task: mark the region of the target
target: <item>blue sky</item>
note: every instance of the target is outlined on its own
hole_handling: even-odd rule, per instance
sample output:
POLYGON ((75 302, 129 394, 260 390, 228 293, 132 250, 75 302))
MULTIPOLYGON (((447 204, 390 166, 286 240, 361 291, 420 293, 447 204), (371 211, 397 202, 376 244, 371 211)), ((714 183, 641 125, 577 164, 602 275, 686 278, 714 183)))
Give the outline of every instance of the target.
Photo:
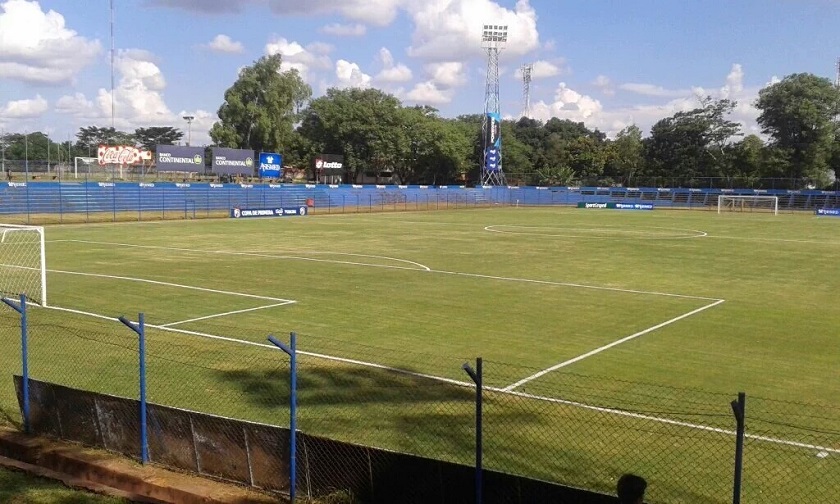
MULTIPOLYGON (((435 105, 445 117, 483 111, 485 59, 479 44, 481 24, 497 21, 508 25, 510 41, 502 54, 501 103, 503 116, 518 116, 523 112, 522 83, 516 70, 524 63, 534 63, 531 115, 542 120, 555 116, 572 119, 613 134, 632 122, 647 130, 656 120, 697 105, 697 95, 734 98, 740 102, 734 116, 750 132, 756 131, 753 101, 761 87, 792 72, 810 72, 833 79, 840 46, 840 0, 721 1, 575 0, 115 0, 116 82, 116 124, 124 129, 150 125, 186 126, 181 116, 194 114, 193 143, 209 141, 206 132, 238 70, 268 52, 281 52, 289 67, 299 68, 318 96, 331 86, 373 86, 392 92, 405 102, 435 105)), ((5 131, 48 130, 58 139, 65 139, 83 125, 110 125, 109 0, 0 0, 0 129, 5 131)))

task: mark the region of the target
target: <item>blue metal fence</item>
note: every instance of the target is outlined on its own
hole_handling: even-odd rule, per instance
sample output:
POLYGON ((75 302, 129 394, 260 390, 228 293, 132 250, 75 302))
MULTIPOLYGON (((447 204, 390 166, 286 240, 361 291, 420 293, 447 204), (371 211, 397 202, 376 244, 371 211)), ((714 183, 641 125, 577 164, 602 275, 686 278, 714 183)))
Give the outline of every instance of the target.
POLYGON ((227 212, 233 208, 266 208, 311 205, 319 211, 333 213, 398 210, 429 210, 494 205, 572 205, 582 202, 610 202, 649 203, 657 207, 716 208, 718 194, 778 196, 780 210, 808 210, 840 207, 840 192, 812 190, 701 189, 675 188, 575 187, 482 187, 472 188, 460 186, 375 186, 341 185, 184 183, 158 182, 9 182, 0 184, 0 215, 13 215, 28 222, 34 218, 63 221, 65 217, 94 219, 194 218, 227 212))

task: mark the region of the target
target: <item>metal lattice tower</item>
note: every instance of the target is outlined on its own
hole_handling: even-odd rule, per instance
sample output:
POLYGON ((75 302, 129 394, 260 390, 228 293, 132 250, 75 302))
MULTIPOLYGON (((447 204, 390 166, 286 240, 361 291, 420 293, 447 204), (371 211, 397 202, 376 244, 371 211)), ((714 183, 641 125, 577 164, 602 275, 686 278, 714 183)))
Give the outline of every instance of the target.
POLYGON ((835 84, 839 89, 840 87, 840 58, 838 58, 836 66, 836 73, 835 84))
POLYGON ((495 114, 498 118, 500 114, 499 81, 499 54, 506 44, 507 40, 507 25, 484 25, 482 35, 482 46, 487 54, 487 65, 484 114, 482 123, 483 145, 481 164, 481 185, 507 185, 502 165, 501 156, 499 151, 498 168, 494 170, 487 170, 487 160, 488 146, 485 141, 489 136, 488 128, 494 127, 490 122, 488 114, 495 114))
POLYGON ((524 107, 522 116, 525 117, 530 118, 530 86, 532 78, 533 64, 526 64, 521 67, 521 69, 523 84, 523 95, 524 107))

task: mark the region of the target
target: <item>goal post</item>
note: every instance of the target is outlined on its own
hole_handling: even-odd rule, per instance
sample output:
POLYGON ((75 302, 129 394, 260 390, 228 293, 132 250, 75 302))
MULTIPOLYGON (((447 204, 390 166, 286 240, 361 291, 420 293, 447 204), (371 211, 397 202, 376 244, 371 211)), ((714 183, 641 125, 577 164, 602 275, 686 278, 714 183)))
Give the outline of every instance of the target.
POLYGON ((46 270, 44 228, 39 226, 29 226, 6 224, 0 223, 0 296, 15 299, 24 294, 28 300, 43 306, 47 306, 46 270))
POLYGON ((722 194, 718 196, 718 202, 717 209, 719 214, 725 212, 761 212, 772 213, 778 216, 778 197, 766 195, 732 195, 722 194))

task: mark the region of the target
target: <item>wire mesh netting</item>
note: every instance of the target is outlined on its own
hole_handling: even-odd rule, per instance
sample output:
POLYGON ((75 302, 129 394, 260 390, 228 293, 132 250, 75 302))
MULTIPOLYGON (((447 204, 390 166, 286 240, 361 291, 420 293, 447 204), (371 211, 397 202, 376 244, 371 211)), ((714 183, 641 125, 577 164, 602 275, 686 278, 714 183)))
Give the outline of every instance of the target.
MULTIPOLYGON (((484 361, 482 459, 486 470, 610 495, 620 474, 633 471, 649 479, 648 502, 731 503, 737 427, 730 404, 735 395, 577 374, 558 369, 551 373, 498 361, 484 361)), ((397 484, 417 490, 406 502, 435 501, 447 487, 470 490, 470 472, 476 460, 476 388, 461 366, 475 359, 378 347, 358 342, 300 334, 297 358, 297 488, 300 496, 356 499, 357 503, 381 501, 397 484), (439 369, 452 369, 446 377, 417 372, 433 359, 439 369), (433 461, 460 477, 442 482, 440 469, 428 469, 433 461), (390 368, 373 362, 415 363, 390 368)), ((202 337, 153 325, 145 331, 148 411, 148 444, 150 461, 271 490, 289 492, 291 369, 289 356, 267 342, 202 337)), ((53 433, 137 457, 140 445, 138 336, 115 319, 35 307, 28 311, 29 377, 68 388, 54 389, 32 381, 33 417, 53 433), (76 389, 104 394, 93 399, 76 393, 76 389)), ((825 502, 840 491, 840 412, 836 405, 800 404, 747 396, 743 490, 744 502, 825 502)), ((21 373, 21 327, 19 314, 6 305, 0 306, 0 365, 7 376, 21 373)), ((0 422, 20 426, 20 410, 12 380, 0 381, 0 422)), ((494 491, 494 502, 523 502, 514 484, 494 491)))

